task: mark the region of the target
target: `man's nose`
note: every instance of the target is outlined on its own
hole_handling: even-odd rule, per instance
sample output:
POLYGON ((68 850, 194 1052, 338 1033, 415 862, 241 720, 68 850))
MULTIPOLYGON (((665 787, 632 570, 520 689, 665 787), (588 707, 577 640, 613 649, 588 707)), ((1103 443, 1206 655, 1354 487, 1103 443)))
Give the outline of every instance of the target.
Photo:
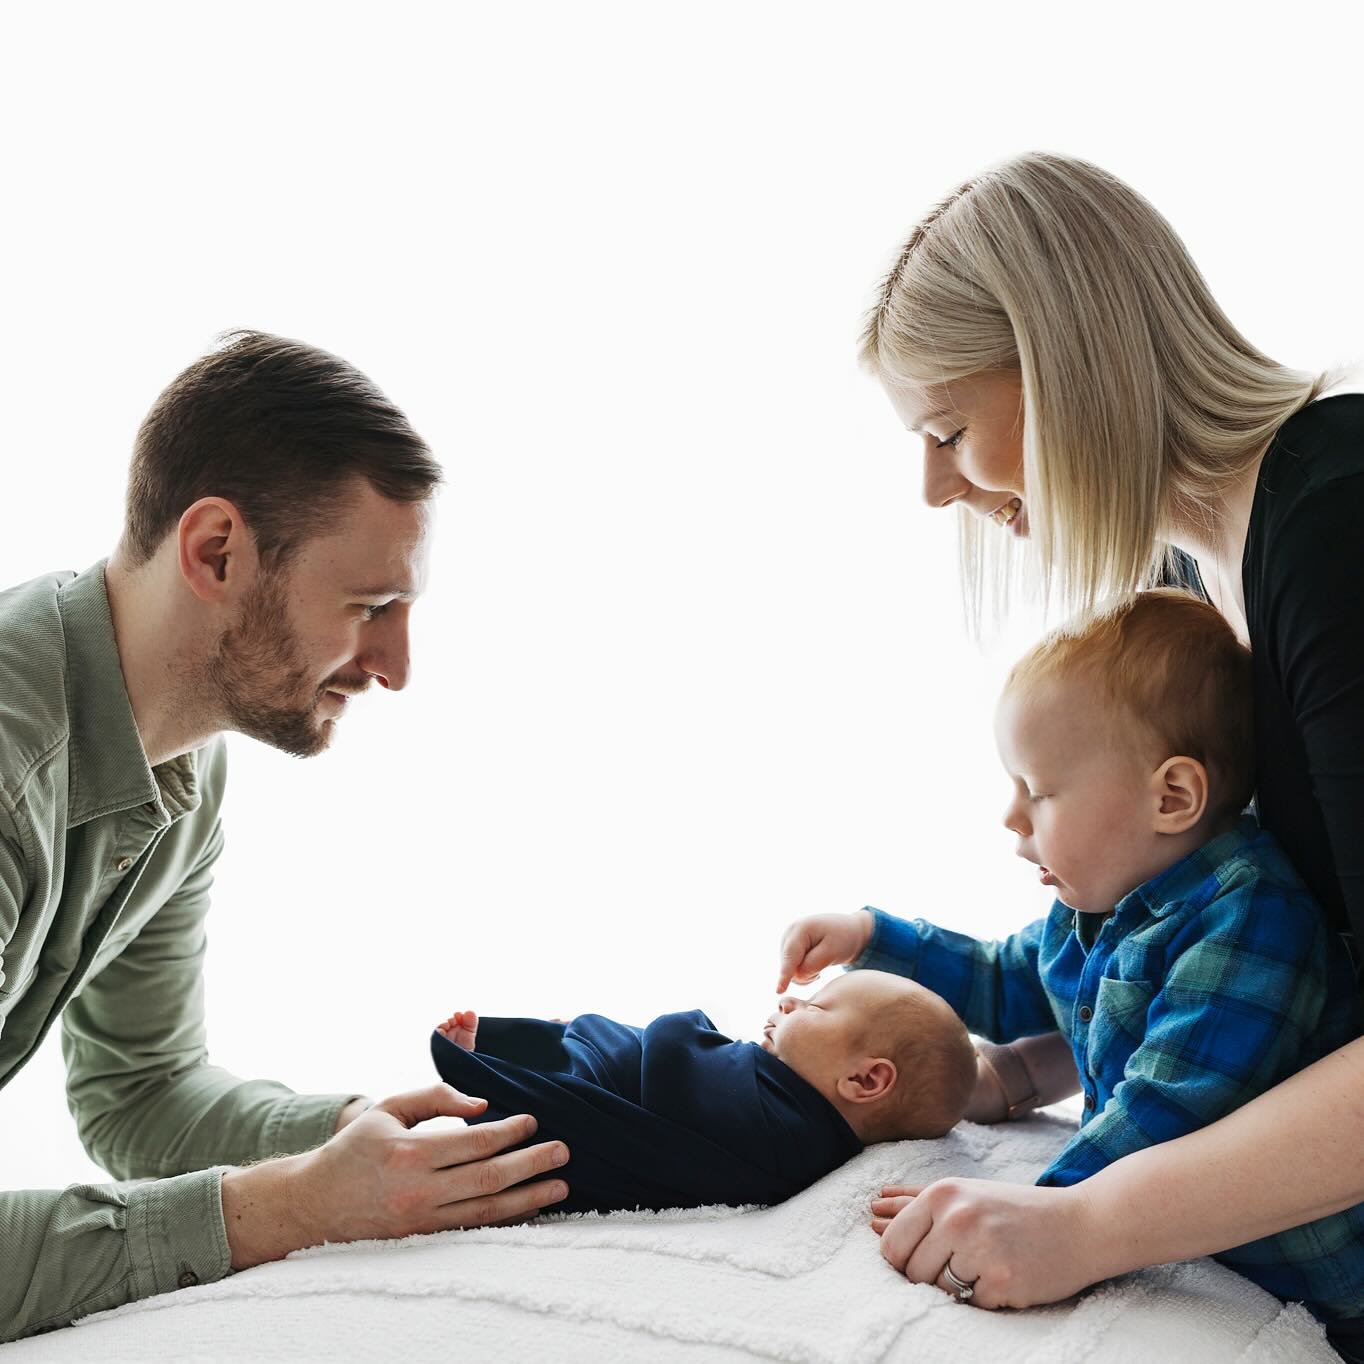
POLYGON ((379 682, 381 686, 391 690, 402 690, 407 684, 411 672, 409 635, 406 621, 397 622, 389 629, 372 639, 357 661, 360 667, 379 682))

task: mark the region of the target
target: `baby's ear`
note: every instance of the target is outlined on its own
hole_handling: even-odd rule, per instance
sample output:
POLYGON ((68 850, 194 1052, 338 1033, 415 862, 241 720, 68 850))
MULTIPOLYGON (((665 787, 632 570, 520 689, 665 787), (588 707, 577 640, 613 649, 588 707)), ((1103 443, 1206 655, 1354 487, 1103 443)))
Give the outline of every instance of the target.
POLYGON ((1179 834, 1195 826, 1206 812, 1210 793, 1209 777, 1205 765, 1197 759, 1180 755, 1167 759, 1152 775, 1152 793, 1154 800, 1153 828, 1156 833, 1179 834))
POLYGON ((864 1058, 847 1071, 838 1081, 837 1088, 840 1097, 850 1102, 859 1103, 871 1102, 881 1099, 894 1088, 898 1076, 894 1063, 886 1058, 864 1058))

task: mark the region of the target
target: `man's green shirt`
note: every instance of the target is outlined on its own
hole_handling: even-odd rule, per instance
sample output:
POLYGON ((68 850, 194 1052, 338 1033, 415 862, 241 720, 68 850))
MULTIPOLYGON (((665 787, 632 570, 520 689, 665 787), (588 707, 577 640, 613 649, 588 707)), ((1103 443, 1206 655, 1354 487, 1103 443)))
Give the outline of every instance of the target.
POLYGON ((330 1138, 349 1094, 302 1095, 274 1081, 242 1079, 208 1062, 203 1004, 205 925, 213 867, 223 842, 219 815, 227 763, 223 738, 151 769, 126 695, 101 561, 80 574, 54 573, 0 593, 0 1088, 28 1061, 55 1020, 60 1019, 69 1106, 87 1152, 117 1183, 0 1194, 0 1342, 61 1326, 82 1315, 228 1275, 231 1264, 220 1200, 225 1167, 312 1148, 330 1138))

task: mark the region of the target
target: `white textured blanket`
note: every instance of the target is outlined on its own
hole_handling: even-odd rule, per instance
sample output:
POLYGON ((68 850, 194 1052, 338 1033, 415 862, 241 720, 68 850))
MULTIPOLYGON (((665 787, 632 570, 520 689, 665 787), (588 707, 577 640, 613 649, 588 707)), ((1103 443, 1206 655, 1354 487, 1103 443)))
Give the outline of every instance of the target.
POLYGON ((228 1278, 87 1317, 75 1327, 6 1346, 5 1359, 193 1360, 449 1358, 608 1364, 614 1361, 789 1361, 812 1364, 1003 1359, 1052 1364, 1173 1359, 1268 1364, 1337 1360, 1318 1326, 1301 1306, 1288 1306, 1210 1260, 1127 1275, 1057 1307, 995 1314, 957 1303, 933 1287, 910 1285, 882 1260, 867 1218, 867 1201, 883 1183, 971 1174, 1030 1183, 1074 1128, 1054 1115, 1036 1116, 995 1129, 963 1124, 945 1139, 874 1146, 781 1207, 743 1212, 721 1209, 547 1218, 530 1225, 318 1247, 228 1278))

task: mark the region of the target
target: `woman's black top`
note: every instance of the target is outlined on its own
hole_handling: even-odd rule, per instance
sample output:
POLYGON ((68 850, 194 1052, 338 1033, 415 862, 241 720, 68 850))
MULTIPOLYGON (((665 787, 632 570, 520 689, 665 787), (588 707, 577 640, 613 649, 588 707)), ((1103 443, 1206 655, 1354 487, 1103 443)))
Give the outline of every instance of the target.
POLYGON ((1241 567, 1254 676, 1257 756, 1256 808, 1262 825, 1276 835, 1338 929, 1364 950, 1364 394, 1340 394, 1310 403, 1282 424, 1261 463, 1241 567))

